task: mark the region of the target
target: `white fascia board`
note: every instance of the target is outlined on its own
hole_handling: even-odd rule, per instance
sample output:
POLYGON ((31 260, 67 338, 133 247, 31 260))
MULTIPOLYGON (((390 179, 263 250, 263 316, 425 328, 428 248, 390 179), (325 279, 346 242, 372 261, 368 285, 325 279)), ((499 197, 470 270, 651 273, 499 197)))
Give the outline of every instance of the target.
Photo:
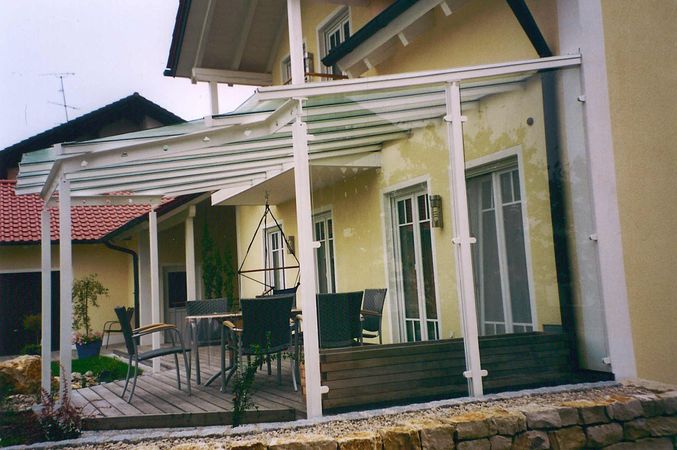
MULTIPOLYGON (((95 183, 91 184, 82 183, 77 186, 78 191, 85 191, 90 195, 95 192, 99 193, 123 191, 130 191, 140 193, 150 190, 162 192, 172 196, 176 189, 188 184, 200 183, 213 180, 221 180, 233 178, 238 179, 249 176, 254 176, 263 172, 270 166, 260 165, 257 167, 232 171, 222 168, 215 168, 218 170, 204 171, 192 171, 186 174, 176 175, 169 177, 161 174, 143 179, 139 179, 132 181, 119 180, 118 184, 112 183, 103 185, 95 183)), ((271 166, 278 166, 282 163, 278 163, 271 166)))
MULTIPOLYGON (((197 149, 203 149, 207 146, 214 147, 244 140, 260 138, 273 134, 295 117, 298 106, 297 102, 287 101, 263 121, 244 125, 235 125, 223 128, 209 129, 180 136, 160 139, 151 142, 122 146, 118 148, 95 151, 80 155, 66 156, 61 159, 57 159, 48 177, 48 182, 59 173, 71 173, 79 171, 86 167, 90 168, 106 166, 152 158, 163 158, 170 154, 185 152, 197 149)), ((53 185, 50 181, 50 185, 43 188, 43 196, 47 194, 53 185)))
POLYGON ((245 71, 227 70, 194 67, 192 70, 192 75, 191 79, 195 82, 213 82, 229 84, 234 84, 258 86, 265 86, 273 84, 272 73, 250 72, 245 71))
POLYGON ((67 179, 77 183, 78 188, 88 182, 99 184, 126 182, 147 178, 162 176, 179 176, 189 173, 188 171, 203 171, 234 170, 273 162, 285 159, 291 158, 291 150, 283 148, 270 151, 240 153, 233 155, 219 155, 215 157, 207 157, 181 161, 172 161, 165 163, 158 163, 143 165, 139 167, 127 167, 123 170, 119 168, 113 168, 106 170, 99 170, 95 173, 82 172, 68 176, 67 179))
POLYGON ((398 33, 413 25, 427 13, 440 4, 443 0, 419 0, 387 25, 373 35, 360 45, 337 62, 340 68, 344 70, 353 66, 366 58, 368 59, 369 55, 385 45, 394 38, 397 38, 398 33))
POLYGON ((219 127, 233 125, 253 123, 264 120, 271 114, 270 110, 266 112, 235 114, 231 114, 222 117, 216 116, 210 116, 210 126, 215 127, 219 127))
POLYGON ((152 186, 156 188, 163 186, 172 186, 183 183, 187 180, 203 178, 216 173, 225 175, 230 174, 237 176, 244 174, 260 172, 264 168, 277 166, 291 160, 291 156, 285 158, 262 161, 250 161, 238 164, 193 168, 182 170, 174 170, 167 172, 155 172, 127 177, 113 178, 102 180, 96 179, 74 183, 74 191, 95 189, 107 192, 114 192, 134 190, 143 185, 152 186))
POLYGON ((479 78, 500 76, 532 71, 580 66, 582 58, 580 54, 556 56, 546 58, 490 64, 434 71, 428 71, 343 80, 310 83, 303 85, 279 86, 263 87, 258 89, 257 93, 260 100, 286 99, 292 97, 300 98, 322 95, 363 92, 371 90, 394 89, 435 84, 479 78))

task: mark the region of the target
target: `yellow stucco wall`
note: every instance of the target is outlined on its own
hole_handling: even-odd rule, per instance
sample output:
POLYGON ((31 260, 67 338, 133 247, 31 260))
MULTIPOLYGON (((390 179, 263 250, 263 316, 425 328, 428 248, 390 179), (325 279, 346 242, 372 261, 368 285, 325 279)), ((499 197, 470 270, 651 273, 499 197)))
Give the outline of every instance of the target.
MULTIPOLYGON (((73 260, 74 278, 78 279, 92 273, 97 273, 100 282, 109 289, 109 296, 99 298, 99 307, 91 310, 92 327, 96 331, 101 331, 106 320, 116 320, 113 308, 117 306, 133 306, 133 282, 130 278, 131 270, 131 256, 107 248, 101 244, 74 244, 73 249, 73 260)), ((0 271, 25 272, 40 272, 40 245, 27 245, 25 246, 8 246, 0 247, 0 271)), ((58 245, 52 245, 52 264, 53 270, 58 270, 59 264, 59 254, 58 245)))
POLYGON ((677 246, 673 236, 677 226, 677 210, 674 199, 677 195, 677 160, 675 120, 677 116, 677 26, 677 2, 661 0, 630 1, 604 0, 602 4, 616 176, 628 297, 638 373, 639 377, 677 383, 677 358, 671 357, 677 334, 675 326, 677 319, 677 278, 674 274, 677 246))
MULTIPOLYGON (((349 168, 345 173, 344 178, 312 193, 313 213, 331 211, 334 225, 337 292, 389 286, 391 290, 384 316, 385 337, 390 334, 391 316, 396 300, 391 284, 394 280, 394 258, 384 239, 391 233, 387 218, 390 213, 388 193, 425 182, 429 193, 442 195, 445 227, 433 229, 436 288, 441 321, 440 337, 460 336, 461 332, 456 281, 455 257, 451 249, 453 226, 448 177, 448 150, 445 126, 439 121, 414 131, 409 138, 386 144, 381 152, 381 168, 368 170, 355 174, 349 168)), ((466 160, 474 160, 518 147, 525 185, 526 201, 523 206, 528 215, 528 247, 538 330, 545 324, 561 324, 555 267, 548 189, 540 80, 533 78, 517 91, 486 97, 476 107, 465 112, 468 118, 465 128, 466 160), (527 117, 534 119, 533 125, 527 125, 527 117)), ((261 207, 238 207, 239 248, 246 248, 262 213, 261 207)), ((297 235, 295 224, 295 206, 292 200, 272 208, 282 225, 286 234, 297 235)), ((257 236, 245 266, 248 270, 262 267, 262 237, 257 236)), ((328 168, 312 167, 310 184, 321 185, 328 168)), ((250 282, 243 282, 243 295, 249 296, 261 293, 261 288, 250 282)))

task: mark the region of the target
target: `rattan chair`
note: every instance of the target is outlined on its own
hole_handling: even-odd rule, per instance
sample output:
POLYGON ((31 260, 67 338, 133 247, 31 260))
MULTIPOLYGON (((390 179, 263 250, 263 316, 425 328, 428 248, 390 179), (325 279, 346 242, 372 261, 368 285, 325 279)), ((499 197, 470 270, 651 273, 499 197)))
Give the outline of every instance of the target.
MULTIPOLYGON (((110 333, 122 333, 122 329, 120 326, 120 322, 116 320, 111 321, 104 322, 103 331, 103 338, 106 340, 105 347, 108 348, 110 336, 110 333)), ((126 309, 126 311, 130 324, 132 321, 135 309, 132 307, 126 309)))
POLYGON ((319 344, 320 348, 329 348, 346 347, 361 343, 362 332, 361 327, 360 310, 363 294, 362 290, 357 292, 317 294, 317 310, 319 334, 319 344))
MULTIPOLYGON (((231 321, 225 321, 222 334, 222 348, 221 361, 224 372, 222 389, 225 393, 226 386, 230 379, 234 375, 244 356, 269 356, 277 353, 278 384, 282 382, 281 371, 282 352, 292 347, 292 340, 290 320, 291 311, 295 296, 294 294, 261 297, 252 299, 241 299, 240 303, 242 310, 242 327, 238 328, 231 321), (227 375, 225 375, 225 356, 226 350, 230 350, 234 357, 227 375)), ((297 390, 295 371, 292 359, 292 378, 294 389, 297 390)))
POLYGON ((183 354, 184 363, 186 372, 188 394, 191 395, 190 372, 189 360, 186 354, 189 350, 184 347, 182 337, 175 325, 162 323, 143 326, 135 329, 131 328, 129 317, 127 311, 124 307, 116 307, 115 312, 120 323, 126 346, 129 358, 128 365, 129 365, 126 377, 124 389, 121 395, 123 399, 129 383, 133 360, 135 369, 133 383, 127 403, 131 402, 135 390, 139 369, 138 367, 140 362, 168 355, 174 355, 177 378, 177 385, 179 390, 181 389, 180 372, 179 367, 178 354, 183 354), (136 344, 135 339, 136 338, 158 332, 168 332, 172 345, 168 347, 164 347, 140 353, 136 344), (178 346, 175 339, 175 338, 178 338, 178 346))
POLYGON ((379 338, 379 343, 382 344, 382 315, 387 289, 365 289, 361 313, 363 318, 362 327, 362 334, 363 338, 379 338))

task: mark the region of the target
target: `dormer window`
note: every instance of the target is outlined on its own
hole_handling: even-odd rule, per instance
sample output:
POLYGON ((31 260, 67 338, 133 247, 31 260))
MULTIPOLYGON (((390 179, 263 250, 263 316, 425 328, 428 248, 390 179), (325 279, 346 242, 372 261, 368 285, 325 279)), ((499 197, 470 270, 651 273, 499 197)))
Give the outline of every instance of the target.
MULTIPOLYGON (((350 11, 348 7, 343 7, 336 12, 322 25, 318 28, 318 34, 320 50, 320 59, 324 58, 329 52, 343 43, 350 37, 350 11)), ((323 67, 323 72, 335 75, 342 75, 342 71, 336 66, 331 67, 323 67)))

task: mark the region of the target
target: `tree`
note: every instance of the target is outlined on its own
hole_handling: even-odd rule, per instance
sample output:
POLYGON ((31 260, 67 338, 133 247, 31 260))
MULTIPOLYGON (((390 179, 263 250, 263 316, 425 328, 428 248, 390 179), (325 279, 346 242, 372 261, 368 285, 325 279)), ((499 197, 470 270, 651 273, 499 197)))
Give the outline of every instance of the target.
POLYGON ((73 327, 77 330, 83 328, 85 337, 91 335, 91 321, 89 315, 89 307, 98 307, 98 297, 102 295, 108 296, 109 290, 103 286, 101 282, 97 279, 98 274, 90 274, 83 278, 74 280, 72 289, 73 307, 73 327))

